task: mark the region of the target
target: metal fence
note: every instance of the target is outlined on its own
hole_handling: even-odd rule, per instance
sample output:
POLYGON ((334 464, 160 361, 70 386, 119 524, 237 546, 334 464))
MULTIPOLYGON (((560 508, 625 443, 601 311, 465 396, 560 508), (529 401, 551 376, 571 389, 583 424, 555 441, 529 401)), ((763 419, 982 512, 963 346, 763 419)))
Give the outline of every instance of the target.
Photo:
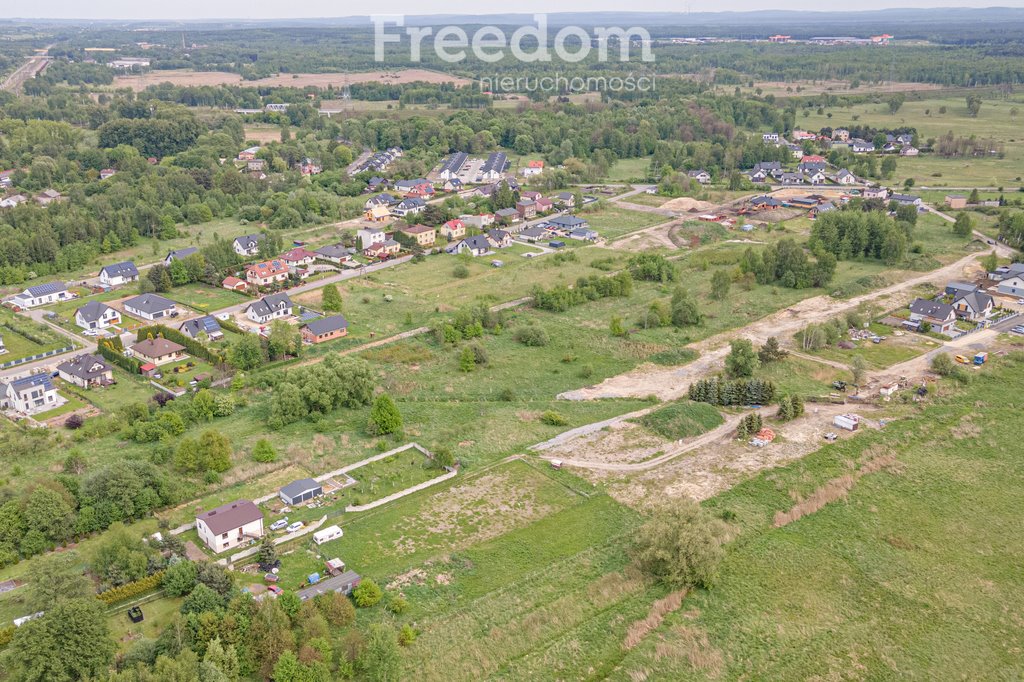
POLYGON ((74 346, 69 346, 64 347, 25 357, 13 360, 0 364, 0 369, 6 369, 61 354, 74 350, 74 346))

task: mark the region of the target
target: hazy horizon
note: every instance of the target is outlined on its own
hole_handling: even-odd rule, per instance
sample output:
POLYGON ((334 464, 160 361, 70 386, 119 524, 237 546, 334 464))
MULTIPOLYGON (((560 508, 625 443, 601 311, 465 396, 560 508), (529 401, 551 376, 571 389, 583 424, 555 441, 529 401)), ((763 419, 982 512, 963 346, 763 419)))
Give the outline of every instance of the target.
POLYGON ((624 10, 620 4, 602 0, 565 0, 554 10, 549 3, 538 0, 528 0, 511 9, 504 5, 483 9, 477 0, 455 0, 430 6, 411 0, 398 0, 388 4, 386 10, 353 11, 348 7, 338 10, 338 4, 324 0, 310 0, 290 12, 282 12, 280 3, 269 0, 182 0, 175 3, 142 5, 131 0, 98 0, 84 5, 78 0, 52 0, 38 13, 32 16, 9 17, 13 20, 45 19, 130 21, 249 20, 331 19, 365 16, 373 11, 420 16, 462 14, 483 16, 494 15, 579 12, 583 13, 604 12, 628 13, 633 12, 686 13, 696 14, 726 12, 783 11, 804 11, 846 13, 878 10, 921 9, 952 9, 1023 8, 1024 2, 994 4, 989 0, 900 0, 894 3, 883 0, 864 0, 853 9, 846 3, 806 0, 786 1, 784 6, 765 7, 757 0, 723 0, 711 6, 685 0, 648 0, 640 6, 624 10))

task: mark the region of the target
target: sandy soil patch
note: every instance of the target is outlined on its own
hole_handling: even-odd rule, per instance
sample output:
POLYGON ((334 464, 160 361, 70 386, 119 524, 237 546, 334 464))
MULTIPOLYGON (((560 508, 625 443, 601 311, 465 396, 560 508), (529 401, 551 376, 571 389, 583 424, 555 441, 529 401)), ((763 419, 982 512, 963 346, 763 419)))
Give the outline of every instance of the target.
POLYGON ((342 87, 346 84, 372 82, 399 84, 417 82, 440 83, 451 82, 463 87, 471 82, 466 79, 426 69, 408 69, 396 71, 381 71, 346 73, 337 72, 323 73, 282 74, 246 82, 239 74, 215 71, 201 72, 186 70, 173 70, 153 71, 138 75, 129 75, 116 77, 113 84, 115 88, 128 87, 139 92, 149 86, 167 82, 181 86, 241 85, 247 87, 314 87, 325 88, 329 86, 342 87))
POLYGON ((544 454, 554 457, 585 457, 586 461, 624 463, 644 461, 659 454, 669 445, 668 441, 652 433, 639 424, 627 421, 622 421, 610 425, 596 432, 584 435, 549 450, 544 454))
POLYGON ((710 202, 697 200, 689 197, 678 197, 667 201, 660 206, 661 209, 674 210, 690 212, 701 212, 709 210, 716 206, 710 202))

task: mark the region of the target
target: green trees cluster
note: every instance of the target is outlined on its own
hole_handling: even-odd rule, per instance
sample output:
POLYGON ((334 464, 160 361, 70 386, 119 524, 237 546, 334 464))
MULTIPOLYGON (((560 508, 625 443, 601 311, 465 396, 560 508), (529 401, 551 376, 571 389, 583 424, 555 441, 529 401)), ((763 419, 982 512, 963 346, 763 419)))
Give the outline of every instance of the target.
POLYGON ((794 393, 793 395, 783 396, 779 401, 779 407, 776 416, 781 421, 786 421, 794 419, 804 414, 805 409, 803 399, 794 393))
POLYGON ((774 384, 770 381, 758 379, 748 379, 724 380, 718 377, 714 377, 696 381, 689 386, 688 395, 690 400, 721 406, 760 404, 767 404, 772 402, 775 397, 776 389, 774 384))
POLYGON ((205 473, 209 472, 220 473, 228 470, 231 466, 231 458, 232 450, 230 440, 223 434, 218 431, 210 429, 201 433, 198 439, 182 438, 179 442, 174 454, 174 464, 177 469, 187 473, 205 473))
POLYGON ((744 440, 758 433, 763 427, 763 417, 757 412, 753 412, 744 416, 739 422, 737 430, 737 439, 744 440))
POLYGON ((571 308, 587 302, 610 297, 627 297, 632 294, 633 279, 629 272, 624 271, 610 277, 597 275, 579 278, 573 288, 563 285, 556 285, 546 290, 539 286, 535 287, 532 292, 534 307, 555 312, 565 312, 571 308))
POLYGON ((633 278, 637 280, 659 282, 664 283, 676 281, 678 277, 678 269, 661 254, 642 253, 631 257, 628 262, 628 268, 633 278))
POLYGON ((403 420, 395 402, 388 394, 381 394, 374 402, 371 410, 369 422, 369 429, 373 434, 380 435, 399 433, 403 426, 403 420))
POLYGON ((264 379, 271 387, 269 427, 277 429, 305 418, 315 418, 343 408, 350 409, 368 405, 372 398, 375 382, 371 369, 365 361, 353 358, 329 355, 318 363, 275 374, 264 379))
MULTIPOLYGON (((812 248, 831 254, 841 260, 847 260, 864 258, 880 260, 892 266, 905 259, 914 226, 907 220, 897 221, 881 212, 867 211, 841 210, 828 212, 818 217, 814 222, 809 243, 812 248)), ((911 206, 909 214, 916 218, 916 208, 911 206)))
MULTIPOLYGON (((768 246, 759 252, 749 248, 744 252, 740 262, 740 272, 753 274, 759 284, 776 284, 789 288, 825 287, 833 278, 837 262, 836 256, 825 250, 816 250, 814 262, 810 259, 806 251, 790 238, 786 238, 768 246)), ((823 216, 833 215, 831 211, 823 216)))
POLYGON ((785 359, 788 355, 788 351, 781 348, 777 337, 773 336, 768 338, 758 351, 758 358, 762 366, 785 359))
POLYGON ((726 373, 731 378, 738 378, 751 377, 760 365, 759 355, 754 349, 751 341, 747 339, 737 339, 730 342, 730 351, 725 360, 726 373))

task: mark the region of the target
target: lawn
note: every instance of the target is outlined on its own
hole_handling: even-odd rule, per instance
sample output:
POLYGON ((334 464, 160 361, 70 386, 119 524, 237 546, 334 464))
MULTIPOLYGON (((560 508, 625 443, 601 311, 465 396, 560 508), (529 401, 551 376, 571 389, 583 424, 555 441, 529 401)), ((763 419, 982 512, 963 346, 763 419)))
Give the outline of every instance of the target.
POLYGON ((668 440, 677 440, 696 436, 713 429, 722 424, 724 420, 718 410, 706 403, 692 402, 687 400, 670 403, 641 417, 635 421, 668 440))
POLYGON ((640 180, 646 180, 650 174, 651 157, 632 158, 620 159, 613 164, 608 173, 606 180, 610 182, 624 182, 640 180))
POLYGON ((828 365, 804 358, 796 357, 792 355, 783 360, 760 366, 756 374, 758 378, 770 380, 775 384, 778 395, 796 394, 804 397, 826 395, 832 391, 831 382, 837 378, 850 379, 842 371, 828 365))
POLYGON ((667 222, 672 218, 660 214, 626 209, 607 203, 602 203, 595 209, 588 209, 580 211, 578 216, 586 220, 591 228, 595 230, 603 238, 610 241, 632 232, 667 222))
POLYGON ((143 621, 138 624, 132 623, 126 612, 127 605, 112 611, 108 619, 109 628, 111 633, 119 644, 122 651, 126 651, 134 641, 140 638, 146 638, 155 639, 171 622, 175 614, 179 611, 184 599, 176 597, 159 597, 141 604, 144 617, 143 621))
POLYGON ((188 359, 160 366, 159 370, 164 377, 155 381, 169 388, 187 388, 192 379, 201 374, 211 378, 216 378, 218 373, 212 364, 200 358, 190 356, 188 359))
POLYGON ((48 411, 35 414, 33 418, 38 421, 43 421, 66 414, 86 406, 86 402, 66 390, 60 389, 57 393, 67 401, 64 404, 58 407, 48 411))
POLYGON ((59 335, 51 329, 23 316, 17 316, 7 308, 0 308, 0 335, 8 352, 0 354, 0 364, 71 345, 71 341, 59 335))
POLYGON ((166 297, 203 313, 207 313, 250 301, 251 298, 240 293, 219 287, 214 287, 207 284, 196 283, 177 287, 166 293, 166 297))
POLYGON ((914 358, 938 347, 940 344, 928 338, 913 334, 907 334, 902 337, 889 336, 886 340, 876 344, 868 340, 854 341, 856 347, 852 349, 843 349, 836 347, 824 348, 811 354, 830 360, 850 364, 856 356, 862 357, 868 369, 883 369, 914 358))
POLYGON ((895 679, 911 673, 922 679, 954 679, 968 673, 974 679, 1013 679, 1021 669, 1024 631, 1006 619, 1024 609, 1024 578, 1018 568, 1024 537, 1011 530, 1019 525, 1019 510, 1024 501, 1024 478, 1014 443, 1017 410, 1012 395, 1024 377, 1021 361, 1009 359, 1001 366, 977 375, 966 391, 942 396, 915 419, 896 421, 881 431, 863 433, 735 487, 706 504, 715 513, 728 513, 741 538, 730 546, 715 588, 694 593, 655 633, 622 659, 611 680, 637 679, 636 672, 658 670, 658 679, 703 680, 710 678, 796 680, 846 678, 856 665, 857 679, 895 679), (770 524, 775 511, 791 509, 794 499, 805 498, 827 481, 851 472, 863 457, 892 454, 899 464, 861 477, 846 498, 779 529, 770 524))
POLYGON ((338 496, 343 505, 351 504, 362 505, 388 496, 437 477, 447 472, 437 467, 418 450, 409 449, 350 471, 348 474, 357 481, 355 485, 345 489, 338 496))

